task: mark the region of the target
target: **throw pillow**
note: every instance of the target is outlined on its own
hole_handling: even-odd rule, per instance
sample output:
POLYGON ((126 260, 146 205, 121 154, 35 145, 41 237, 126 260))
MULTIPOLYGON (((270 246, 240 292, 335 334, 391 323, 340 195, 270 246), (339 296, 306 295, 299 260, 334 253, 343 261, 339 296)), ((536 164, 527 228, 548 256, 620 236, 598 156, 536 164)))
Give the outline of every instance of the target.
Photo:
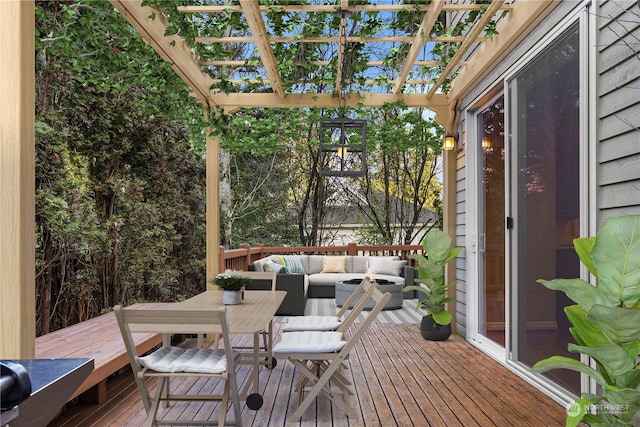
POLYGON ((321 273, 345 273, 346 265, 346 256, 324 256, 322 261, 323 265, 323 269, 322 269, 321 273))
POLYGON ((406 264, 406 261, 402 261, 385 258, 372 258, 374 257, 368 259, 369 267, 374 274, 385 274, 395 276, 401 276, 402 270, 406 264))
POLYGON ((269 272, 276 271, 278 275, 279 274, 285 274, 289 273, 288 268, 276 262, 270 261, 264 263, 263 267, 264 271, 269 272))
POLYGON ((290 273, 294 273, 303 274, 305 273, 304 268, 300 259, 300 257, 296 256, 283 256, 282 258, 284 259, 285 265, 290 273))

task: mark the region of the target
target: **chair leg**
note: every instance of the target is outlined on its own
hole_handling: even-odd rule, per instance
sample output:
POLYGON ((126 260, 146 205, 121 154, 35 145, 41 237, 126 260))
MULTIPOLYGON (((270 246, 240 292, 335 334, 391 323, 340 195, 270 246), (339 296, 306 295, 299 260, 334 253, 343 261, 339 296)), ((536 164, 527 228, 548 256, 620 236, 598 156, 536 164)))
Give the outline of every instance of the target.
POLYGON ((144 408, 147 413, 149 412, 151 404, 151 399, 148 388, 147 383, 142 375, 142 372, 138 372, 135 376, 136 383, 140 392, 143 403, 144 408))
POLYGON ((220 412, 218 422, 218 427, 224 427, 226 420, 228 408, 228 404, 230 389, 229 381, 225 381, 224 385, 224 389, 222 398, 220 412))
POLYGON ((147 413, 147 419, 145 425, 147 427, 153 427, 156 423, 157 413, 163 392, 164 389, 167 382, 167 377, 159 377, 157 387, 150 409, 147 413))
POLYGON ((229 386, 229 392, 231 396, 232 406, 234 410, 235 424, 238 427, 242 427, 242 420, 240 402, 237 381, 235 376, 235 372, 228 375, 227 382, 229 386))
POLYGON ((309 366, 306 361, 291 359, 290 360, 299 370, 303 376, 299 381, 298 385, 308 384, 313 385, 303 398, 304 389, 300 390, 298 407, 291 416, 290 421, 297 422, 305 411, 318 396, 321 393, 325 395, 349 416, 354 416, 355 412, 350 406, 350 401, 349 396, 352 392, 346 385, 349 381, 340 373, 336 379, 336 375, 343 364, 336 361, 326 366, 321 363, 318 364, 314 363, 309 366), (329 381, 335 379, 341 392, 337 393, 331 392, 329 381), (315 375, 320 372, 320 376, 315 375))

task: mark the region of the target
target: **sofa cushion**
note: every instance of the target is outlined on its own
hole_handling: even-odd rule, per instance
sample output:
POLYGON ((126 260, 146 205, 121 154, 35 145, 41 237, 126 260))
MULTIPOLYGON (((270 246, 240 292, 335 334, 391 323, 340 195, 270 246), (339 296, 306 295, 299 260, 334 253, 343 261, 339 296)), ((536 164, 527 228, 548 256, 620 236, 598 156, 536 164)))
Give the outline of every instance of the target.
POLYGON ((299 256, 290 256, 284 255, 279 257, 284 261, 280 263, 285 265, 290 273, 299 274, 305 274, 305 271, 303 265, 299 256))
POLYGON ((360 255, 358 256, 351 256, 347 257, 347 263, 346 272, 353 273, 364 273, 366 270, 367 264, 371 260, 376 259, 376 260, 380 259, 397 260, 401 259, 397 256, 364 256, 360 255))
POLYGON ((304 267, 307 274, 313 274, 322 272, 323 264, 322 266, 324 256, 320 255, 309 255, 307 259, 308 265, 304 267))
POLYGON ((321 273, 346 273, 346 256, 324 256, 322 262, 322 269, 321 273))
POLYGON ((254 269, 256 271, 265 271, 263 267, 265 263, 270 262, 275 262, 284 265, 281 261, 279 257, 276 255, 270 255, 270 256, 257 260, 253 263, 254 269))
MULTIPOLYGON (((356 279, 361 280, 365 274, 361 273, 316 273, 308 276, 309 284, 310 287, 315 286, 333 286, 336 282, 345 281, 356 279)), ((382 274, 378 274, 374 276, 378 279, 383 279, 391 282, 404 284, 404 278, 396 276, 382 274)))
POLYGON ((267 272, 276 271, 278 275, 279 274, 286 274, 290 273, 290 272, 287 267, 276 262, 272 261, 267 261, 269 262, 262 263, 262 265, 263 271, 267 272))
POLYGON ((366 267, 366 263, 369 257, 367 256, 349 256, 347 260, 347 265, 346 272, 353 273, 364 273, 366 267))
POLYGON ((401 276, 403 269, 406 264, 406 261, 395 260, 386 258, 376 258, 370 257, 368 263, 369 261, 369 267, 374 275, 385 274, 395 276, 401 276))

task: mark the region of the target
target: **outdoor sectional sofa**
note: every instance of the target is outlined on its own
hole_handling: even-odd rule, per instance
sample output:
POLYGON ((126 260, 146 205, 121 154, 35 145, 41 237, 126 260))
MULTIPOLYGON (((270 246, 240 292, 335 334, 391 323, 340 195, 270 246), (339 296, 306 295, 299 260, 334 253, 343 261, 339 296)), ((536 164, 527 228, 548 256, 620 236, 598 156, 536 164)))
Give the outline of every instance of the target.
MULTIPOLYGON (((249 266, 249 270, 262 271, 270 271, 274 269, 278 271, 276 285, 277 289, 287 291, 287 296, 278 311, 277 315, 304 315, 307 298, 335 298, 335 286, 337 282, 363 278, 368 264, 376 279, 409 285, 414 283, 415 269, 406 265, 406 261, 401 261, 399 257, 389 256, 345 256, 311 255, 271 255, 254 262, 249 266)), ((267 285, 256 284, 253 290, 267 285)), ((413 298, 413 295, 407 295, 406 298, 413 298)))

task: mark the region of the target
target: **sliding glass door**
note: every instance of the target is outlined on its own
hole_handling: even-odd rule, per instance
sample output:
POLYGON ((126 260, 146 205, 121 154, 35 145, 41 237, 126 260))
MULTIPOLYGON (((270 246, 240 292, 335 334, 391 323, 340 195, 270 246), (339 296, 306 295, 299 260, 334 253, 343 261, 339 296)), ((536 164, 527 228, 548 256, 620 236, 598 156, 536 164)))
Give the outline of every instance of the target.
MULTIPOLYGON (((580 263, 571 243, 580 233, 580 106, 579 31, 576 25, 567 31, 518 73, 508 81, 509 126, 513 149, 510 161, 513 180, 510 190, 510 212, 507 220, 513 224, 510 237, 512 290, 511 309, 512 333, 510 351, 514 360, 529 367, 541 359, 558 354, 577 357, 567 351, 567 343, 572 341, 568 330, 569 323, 562 309, 571 303, 562 292, 554 292, 537 283, 537 279, 571 278, 580 276, 580 263)), ((545 375, 577 394, 580 390, 580 378, 578 374, 565 370, 553 370, 545 375)))

